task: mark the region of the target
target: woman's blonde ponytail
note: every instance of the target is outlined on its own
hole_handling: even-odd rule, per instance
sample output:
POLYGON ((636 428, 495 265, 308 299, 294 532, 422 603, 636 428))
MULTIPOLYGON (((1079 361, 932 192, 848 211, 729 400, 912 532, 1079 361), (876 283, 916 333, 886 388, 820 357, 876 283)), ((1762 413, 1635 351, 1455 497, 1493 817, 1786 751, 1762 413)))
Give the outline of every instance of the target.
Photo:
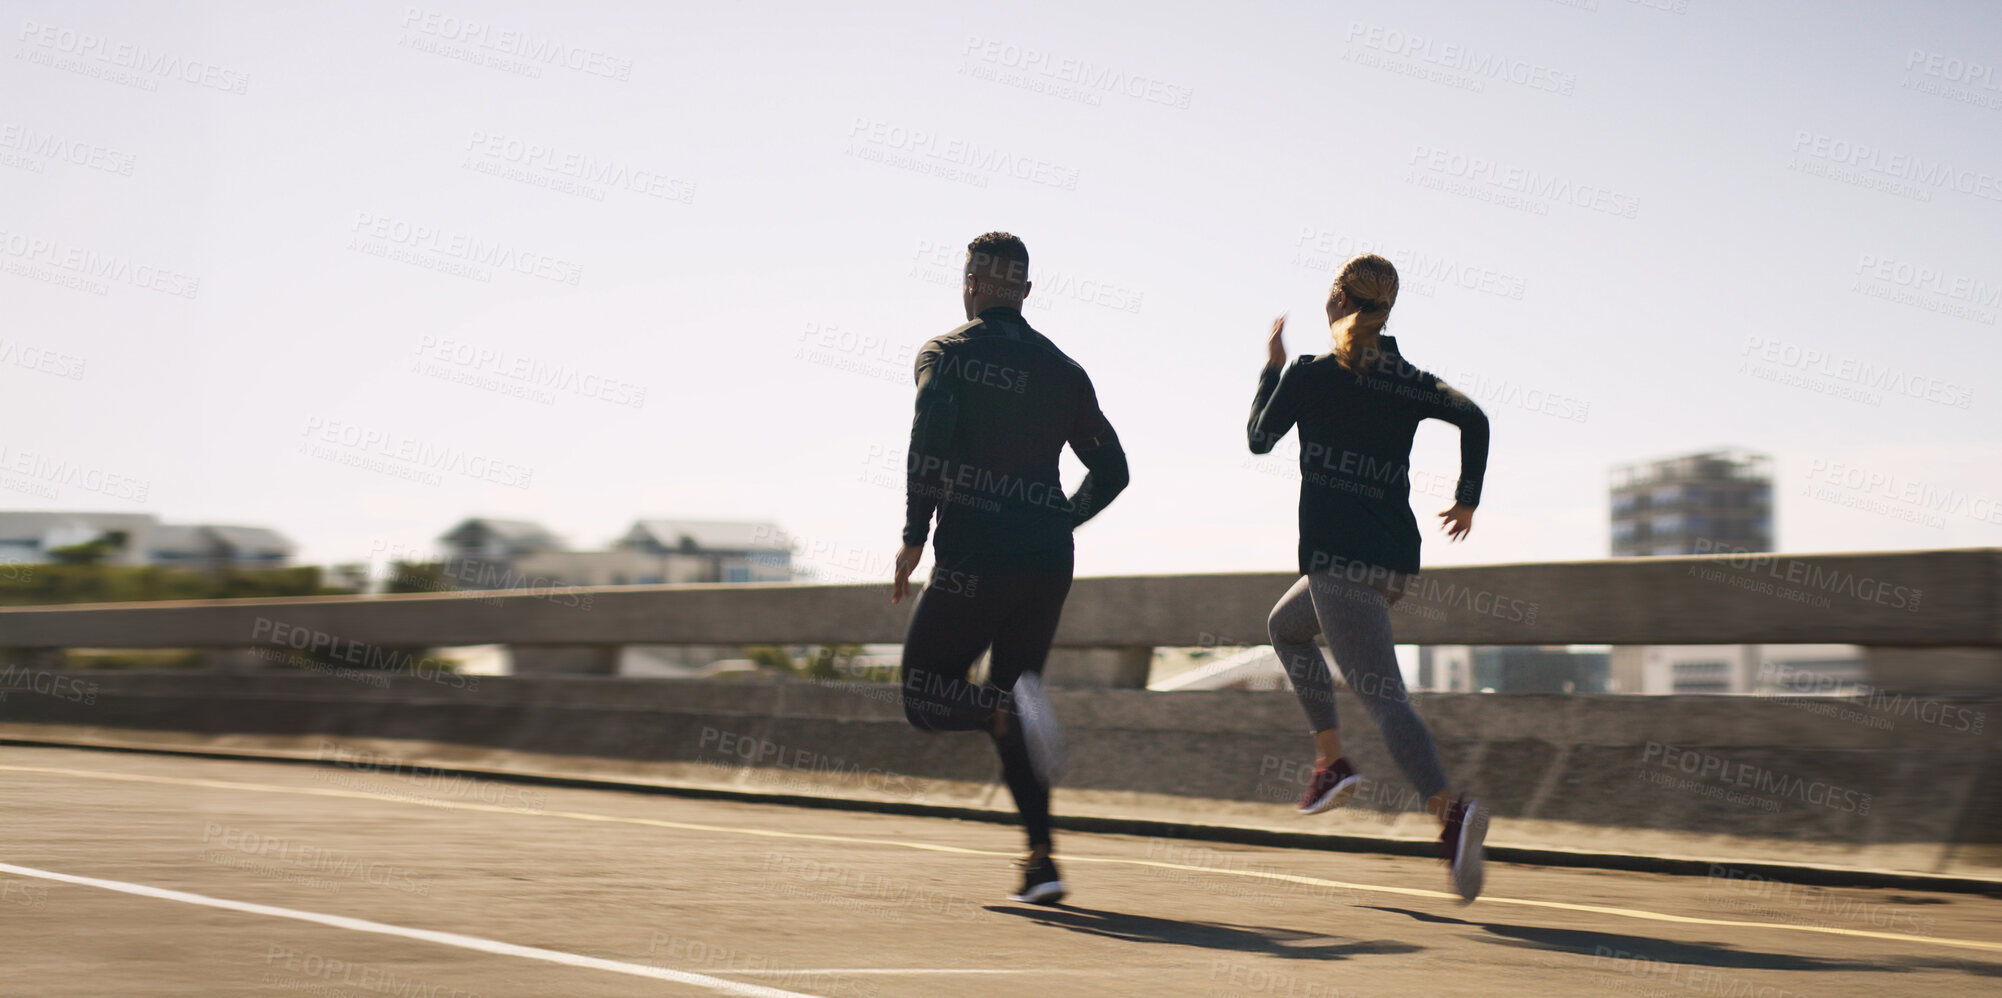
POLYGON ((1355 311, 1335 321, 1331 328, 1335 342, 1333 353, 1343 368, 1359 375, 1375 363, 1381 352, 1379 341, 1398 292, 1398 275, 1390 260, 1375 254, 1363 254, 1348 259, 1338 272, 1330 290, 1330 301, 1338 293, 1344 294, 1355 311))

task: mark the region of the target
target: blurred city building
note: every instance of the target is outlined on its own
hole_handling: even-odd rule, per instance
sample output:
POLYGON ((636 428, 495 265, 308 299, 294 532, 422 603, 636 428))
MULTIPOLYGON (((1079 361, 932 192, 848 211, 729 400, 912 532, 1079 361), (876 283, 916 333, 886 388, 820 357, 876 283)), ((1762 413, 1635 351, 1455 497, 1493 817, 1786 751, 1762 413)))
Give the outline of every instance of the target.
POLYGON ((792 539, 769 522, 640 519, 605 551, 570 551, 554 533, 531 521, 470 518, 440 537, 446 576, 462 588, 495 589, 558 586, 644 585, 671 583, 738 583, 791 581, 792 539))
POLYGON ((283 534, 269 528, 218 524, 166 524, 152 514, 87 512, 0 512, 0 563, 54 563, 69 559, 108 565, 167 567, 203 571, 286 568, 296 548, 283 534))
MULTIPOLYGON (((1729 552, 1766 552, 1776 549, 1771 457, 1740 448, 1719 449, 1614 467, 1609 476, 1610 548, 1614 557, 1681 556, 1729 552)), ((1646 694, 1682 694, 1839 693, 1853 690, 1866 671, 1862 649, 1847 644, 1785 645, 1617 646, 1610 653, 1607 688, 1611 692, 1646 694)))
POLYGON ((1445 692, 1555 693, 1560 694, 1606 692, 1608 676, 1608 652, 1597 649, 1576 649, 1566 646, 1482 646, 1444 645, 1419 647, 1417 688, 1445 692))
MULTIPOLYGON (((769 522, 645 518, 638 520, 605 551, 568 551, 558 535, 531 521, 469 517, 441 536, 443 578, 456 588, 542 591, 580 587, 704 583, 792 582, 793 538, 769 522)), ((594 671, 646 676, 694 676, 711 674, 722 663, 739 663, 744 650, 734 646, 634 644, 621 647, 614 662, 600 662, 595 650, 562 648, 514 649, 504 670, 517 672, 594 671)))
POLYGON ((1742 449, 1728 448, 1612 468, 1610 485, 1611 553, 1615 557, 1694 555, 1719 551, 1771 551, 1774 546, 1771 458, 1742 449))

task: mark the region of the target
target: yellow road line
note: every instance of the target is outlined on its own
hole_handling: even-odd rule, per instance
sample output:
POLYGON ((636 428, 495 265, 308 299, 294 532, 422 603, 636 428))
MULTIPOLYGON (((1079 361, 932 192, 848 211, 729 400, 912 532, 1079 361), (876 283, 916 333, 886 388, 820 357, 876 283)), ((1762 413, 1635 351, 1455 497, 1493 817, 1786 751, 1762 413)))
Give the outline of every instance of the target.
MULTIPOLYGON (((413 801, 409 796, 337 789, 311 788, 217 780, 0 764, 0 770, 148 783, 408 803, 444 809, 549 817, 759 837, 876 845, 964 855, 1012 857, 1013 853, 913 841, 726 826, 571 811, 529 809, 470 802, 434 800, 413 801)), ((1482 895, 1480 903, 1539 908, 1681 924, 1803 932, 2002 952, 2002 942, 1944 938, 1817 925, 1798 925, 1667 914, 1637 909, 1482 895)), ((1116 864, 1261 879, 1305 885, 1415 897, 1458 900, 1457 895, 1441 891, 1348 882, 1261 870, 1209 867, 1152 860, 1067 854, 1066 862, 1116 864)))

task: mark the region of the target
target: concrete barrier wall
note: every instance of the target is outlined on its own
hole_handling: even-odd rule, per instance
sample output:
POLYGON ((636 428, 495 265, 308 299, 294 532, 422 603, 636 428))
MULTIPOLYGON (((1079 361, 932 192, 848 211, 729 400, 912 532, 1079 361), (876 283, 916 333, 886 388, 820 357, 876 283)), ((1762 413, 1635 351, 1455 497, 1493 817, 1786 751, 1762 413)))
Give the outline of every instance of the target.
MULTIPOLYGON (((2002 742, 1993 728, 2002 698, 1882 698, 1869 702, 1710 697, 1439 695, 1423 696, 1419 709, 1437 735, 1450 776, 1496 806, 1496 844, 2002 877, 2002 742)), ((364 763, 391 760, 626 778, 684 786, 1006 808, 990 748, 976 735, 929 736, 906 727, 894 685, 643 680, 590 677, 374 677, 386 685, 325 675, 15 672, 0 707, 0 735, 136 743, 256 747, 364 763)), ((1058 690, 1055 705, 1071 732, 1075 762, 1057 800, 1063 812, 1417 840, 1435 834, 1359 707, 1345 693, 1340 704, 1351 757, 1374 779, 1356 808, 1308 820, 1291 814, 1312 755, 1299 707, 1289 693, 1058 690)))
MULTIPOLYGON (((2002 646, 2002 548, 1863 554, 1753 554, 1437 568, 1426 572, 1394 611, 1400 640, 1410 643, 1537 644, 1849 643, 1888 646, 2002 646)), ((887 585, 752 585, 639 587, 0 608, 0 647, 248 647, 280 644, 301 631, 369 645, 536 645, 894 643, 903 639, 911 604, 890 605, 887 585)), ((1294 578, 1285 573, 1080 578, 1072 590, 1056 643, 1062 647, 1095 649, 1263 642, 1269 608, 1294 578)))

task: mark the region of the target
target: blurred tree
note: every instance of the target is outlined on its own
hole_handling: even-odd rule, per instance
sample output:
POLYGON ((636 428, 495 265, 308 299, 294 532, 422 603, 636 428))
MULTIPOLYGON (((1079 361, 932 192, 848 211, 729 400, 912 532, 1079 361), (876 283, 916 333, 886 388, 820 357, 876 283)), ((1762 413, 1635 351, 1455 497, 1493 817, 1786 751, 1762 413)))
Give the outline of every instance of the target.
POLYGON ((862 646, 853 644, 822 645, 813 650, 805 660, 800 672, 805 678, 831 680, 852 679, 859 678, 854 667, 855 660, 862 654, 862 646))
POLYGON ((319 568, 310 566, 281 569, 229 569, 215 573, 145 566, 125 566, 90 563, 63 563, 33 566, 34 571, 0 573, 0 605, 32 605, 95 602, 120 602, 346 594, 353 590, 325 585, 319 568))
POLYGON ((757 665, 761 669, 774 669, 793 673, 796 669, 794 657, 786 650, 778 646, 768 645, 758 645, 744 647, 744 657, 757 665))
POLYGON ((111 555, 124 549, 128 539, 128 532, 119 530, 105 532, 93 540, 78 544, 49 549, 49 554, 59 565, 98 565, 111 555))

